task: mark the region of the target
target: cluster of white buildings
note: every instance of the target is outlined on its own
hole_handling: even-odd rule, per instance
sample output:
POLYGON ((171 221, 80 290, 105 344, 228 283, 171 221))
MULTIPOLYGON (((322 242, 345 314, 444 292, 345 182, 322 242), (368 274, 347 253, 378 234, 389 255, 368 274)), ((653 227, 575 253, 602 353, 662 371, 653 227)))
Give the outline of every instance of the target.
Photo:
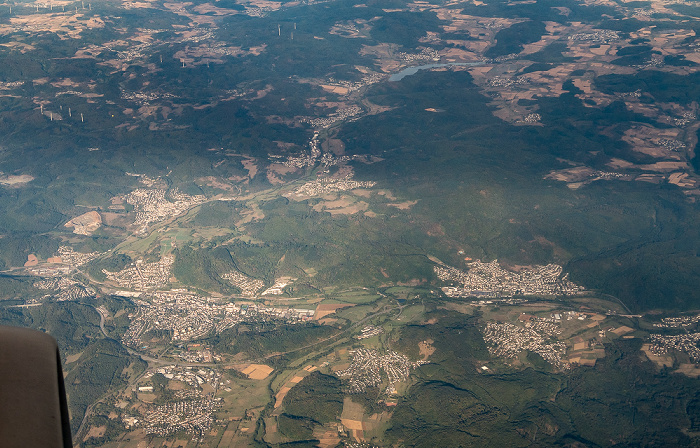
POLYGON ((254 296, 256 292, 264 287, 264 281, 250 277, 237 271, 232 271, 232 272, 221 275, 222 278, 228 281, 233 285, 239 288, 244 296, 254 296))
MULTIPOLYGON (((202 367, 169 365, 150 369, 144 374, 144 380, 148 380, 156 374, 161 374, 168 380, 180 381, 187 384, 189 388, 173 392, 176 398, 172 402, 158 406, 150 406, 137 414, 123 416, 123 422, 127 428, 136 427, 144 427, 146 434, 153 434, 164 437, 183 430, 202 439, 206 432, 210 430, 214 421, 213 413, 218 409, 221 403, 221 398, 213 398, 222 382, 222 375, 218 370, 202 367), (201 390, 204 385, 209 386, 215 392, 204 395, 201 390)), ((135 392, 146 393, 154 393, 154 388, 149 382, 133 388, 135 392)))
POLYGON ((420 53, 413 54, 402 52, 398 55, 401 60, 407 62, 418 62, 435 61, 439 61, 440 57, 439 52, 431 48, 423 48, 420 53))
MULTIPOLYGON (((540 320, 535 318, 525 323, 525 327, 535 331, 540 334, 551 336, 557 336, 561 334, 561 330, 560 325, 546 320, 540 320)), ((554 315, 551 319, 554 321, 558 321, 554 315)), ((558 312, 556 315, 559 316, 558 312)))
POLYGON ((688 327, 700 321, 700 314, 693 316, 687 316, 673 317, 663 318, 660 323, 654 323, 653 326, 661 328, 681 328, 688 327))
POLYGON ((495 76, 487 80, 487 85, 491 87, 509 87, 519 85, 524 85, 529 83, 526 79, 519 77, 511 78, 509 77, 495 76))
POLYGON ((185 383, 195 390, 199 390, 205 383, 215 390, 218 390, 222 376, 220 372, 214 369, 203 367, 169 365, 151 369, 143 375, 146 380, 157 374, 162 374, 166 379, 180 381, 185 383))
POLYGON ((346 108, 340 109, 326 117, 312 118, 305 117, 300 120, 303 123, 308 123, 315 128, 324 128, 329 127, 336 123, 355 117, 362 113, 362 109, 358 106, 354 105, 346 108))
POLYGON ((545 266, 537 265, 531 268, 524 268, 517 272, 509 272, 499 266, 497 259, 487 264, 478 260, 468 263, 468 272, 447 266, 435 266, 434 270, 440 280, 460 285, 443 287, 443 292, 449 297, 498 297, 518 295, 572 295, 580 292, 584 289, 568 280, 568 274, 561 277, 562 267, 555 264, 549 264, 545 266))
POLYGON ((608 180, 613 179, 621 179, 631 177, 627 174, 619 173, 615 172, 599 171, 595 171, 591 176, 591 177, 595 177, 600 179, 604 179, 608 180))
POLYGON ((178 357, 188 362, 195 363, 210 363, 216 360, 220 360, 220 357, 216 356, 210 349, 207 348, 199 350, 185 350, 178 354, 178 357))
POLYGON ((303 168, 309 166, 313 166, 317 163, 317 158, 312 155, 308 154, 304 154, 294 157, 287 158, 282 164, 287 167, 299 168, 303 168))
POLYGON ((343 36, 344 34, 351 35, 359 35, 361 31, 357 28, 357 24, 352 21, 346 22, 338 22, 334 24, 329 33, 343 36))
POLYGON ((281 295, 284 293, 284 289, 293 279, 288 278, 284 278, 276 279, 274 284, 261 293, 262 296, 269 295, 281 295))
POLYGON ((273 11, 273 9, 265 7, 255 7, 247 6, 245 9, 245 14, 251 17, 261 17, 259 18, 266 17, 269 13, 271 11, 273 11))
POLYGON ((526 123, 537 123, 541 122, 542 118, 540 114, 538 113, 529 113, 524 117, 522 121, 526 123))
POLYGON ((0 90, 7 90, 11 89, 18 88, 24 85, 25 81, 12 81, 8 82, 0 82, 0 90))
POLYGON ((148 93, 144 92, 122 92, 121 98, 127 100, 134 102, 142 106, 150 105, 151 102, 164 98, 174 98, 175 96, 169 93, 162 93, 150 92, 148 93))
POLYGON ((377 184, 376 182, 370 181, 356 181, 352 180, 352 176, 350 175, 343 178, 337 178, 325 177, 312 181, 306 183, 295 190, 295 194, 301 196, 316 196, 343 191, 361 188, 370 188, 377 184))
POLYGON ((384 333, 384 329, 381 327, 377 327, 372 325, 368 325, 361 330, 360 334, 355 336, 359 340, 365 339, 384 333))
POLYGON ((72 247, 68 246, 60 246, 57 251, 57 257, 61 258, 61 263, 69 266, 76 267, 83 265, 93 260, 98 257, 101 253, 95 252, 85 253, 75 252, 72 247))
POLYGON ((51 290, 52 292, 41 299, 50 297, 54 298, 58 301, 76 300, 96 296, 96 291, 92 288, 81 284, 67 277, 52 277, 34 282, 33 286, 38 289, 51 290))
POLYGON ((655 141, 656 145, 670 151, 679 151, 686 148, 686 144, 680 140, 672 139, 659 139, 655 141))
POLYGON ((700 333, 689 333, 673 336, 667 336, 656 334, 651 334, 650 337, 651 342, 650 346, 650 350, 653 354, 660 355, 666 354, 671 350, 683 352, 687 354, 692 362, 700 362, 700 349, 698 345, 700 342, 700 333))
POLYGON ((185 32, 180 32, 177 41, 180 42, 190 42, 197 43, 205 41, 212 40, 216 39, 216 36, 212 29, 208 27, 191 27, 185 32))
POLYGON ((394 384, 405 381, 409 378, 410 371, 428 361, 411 362, 405 355, 392 351, 388 351, 385 355, 380 355, 378 351, 370 349, 360 348, 350 352, 353 357, 353 361, 347 369, 335 373, 339 378, 349 378, 350 391, 355 393, 362 392, 368 387, 378 386, 382 384, 383 380, 383 376, 387 378, 388 384, 386 391, 389 395, 396 392, 394 384))
POLYGON ((284 166, 298 168, 303 168, 309 166, 315 166, 317 159, 321 156, 321 151, 319 147, 318 138, 319 134, 318 132, 314 132, 313 136, 309 142, 310 154, 304 154, 300 156, 294 157, 288 157, 283 163, 284 166))
POLYGON ((326 168, 337 165, 343 164, 353 159, 348 156, 343 156, 337 157, 332 154, 328 153, 324 153, 321 159, 320 163, 326 168))
POLYGON ((684 112, 681 116, 681 118, 675 118, 674 121, 674 125, 680 127, 681 127, 685 126, 691 122, 696 120, 696 114, 692 112, 684 112))
POLYGON ((45 265, 43 266, 29 269, 29 273, 32 275, 44 277, 49 277, 70 274, 73 270, 73 268, 69 266, 51 265, 45 265))
POLYGON ((381 73, 368 73, 361 78, 360 81, 338 80, 332 78, 328 78, 327 85, 342 87, 348 90, 346 95, 365 87, 379 82, 386 78, 388 75, 381 73))
POLYGON ((655 67, 662 67, 666 65, 664 59, 663 55, 652 54, 650 59, 641 64, 636 65, 632 66, 639 69, 643 69, 655 67))
POLYGON ((146 57, 146 55, 150 53, 150 50, 153 45, 152 43, 141 43, 139 44, 135 44, 129 45, 127 49, 121 50, 116 50, 117 58, 123 61, 130 62, 138 59, 142 59, 146 57))
POLYGON ((211 430, 214 420, 213 414, 220 406, 222 399, 220 398, 203 397, 199 399, 178 401, 155 407, 152 411, 148 412, 144 418, 144 426, 146 434, 154 434, 158 436, 163 437, 179 432, 183 430, 198 437, 201 441, 207 432, 211 430))
POLYGON ((588 32, 576 33, 569 36, 568 40, 583 42, 588 42, 593 44, 602 43, 607 43, 614 40, 620 39, 619 32, 611 30, 593 30, 595 31, 588 32))
POLYGON ((520 352, 527 351, 537 353, 548 362, 557 367, 563 367, 562 357, 566 352, 566 344, 560 341, 550 342, 556 333, 547 333, 552 327, 539 325, 536 330, 534 327, 524 328, 510 323, 488 322, 483 330, 483 337, 488 346, 489 352, 494 356, 512 359, 517 357, 520 352))

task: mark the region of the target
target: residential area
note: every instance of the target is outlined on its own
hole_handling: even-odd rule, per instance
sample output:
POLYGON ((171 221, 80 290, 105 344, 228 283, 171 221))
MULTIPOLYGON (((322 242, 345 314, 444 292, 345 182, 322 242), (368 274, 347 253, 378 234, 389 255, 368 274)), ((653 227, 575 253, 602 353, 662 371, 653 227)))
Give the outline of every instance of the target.
POLYGON ((326 128, 331 126, 334 124, 356 117, 361 114, 363 110, 358 106, 351 106, 346 108, 340 109, 326 117, 312 118, 302 118, 300 122, 309 124, 314 128, 326 128))
POLYGON ((192 434, 197 439, 203 440, 205 434, 211 429, 214 422, 213 414, 220 406, 221 398, 202 397, 198 399, 175 401, 156 407, 145 416, 143 424, 146 434, 152 434, 163 437, 182 431, 192 434))
POLYGON ((216 299, 200 296, 184 291, 158 291, 148 297, 149 301, 137 300, 138 307, 135 313, 129 314, 132 323, 122 337, 123 344, 132 347, 141 347, 146 342, 141 338, 148 332, 154 330, 164 330, 169 334, 172 341, 187 341, 208 336, 212 333, 218 333, 234 326, 243 321, 250 322, 277 320, 292 324, 310 321, 315 313, 315 309, 278 308, 268 307, 253 303, 223 303, 216 299))
POLYGON ((672 351, 676 351, 686 354, 690 359, 690 361, 695 363, 700 362, 700 348, 697 346, 700 341, 700 333, 689 333, 673 336, 667 336, 656 334, 650 334, 650 351, 655 355, 665 355, 672 351))
POLYGON ((221 277, 229 282, 241 290, 242 295, 247 296, 254 296, 258 291, 264 287, 264 282, 261 280, 249 277, 237 271, 232 271, 232 272, 224 274, 221 277))
POLYGON ((58 301, 76 300, 89 297, 95 297, 96 291, 91 287, 83 285, 67 277, 51 277, 34 282, 33 286, 36 288, 49 291, 47 295, 35 301, 40 302, 46 298, 51 297, 58 301))
POLYGON ((366 388, 381 385, 385 377, 388 384, 385 392, 390 395, 396 392, 394 384, 407 380, 411 371, 427 361, 412 362, 404 355, 391 350, 381 356, 377 350, 362 348, 349 352, 352 356, 352 364, 346 369, 334 373, 340 378, 348 378, 350 391, 356 393, 363 392, 366 388))
POLYGON ((104 270, 102 271, 108 279, 116 283, 121 287, 141 291, 150 290, 163 287, 167 285, 171 276, 172 266, 175 260, 174 255, 164 255, 158 262, 145 262, 142 260, 136 260, 133 265, 115 273, 104 270))
POLYGON ((520 327, 510 323, 487 322, 483 332, 484 339, 491 355, 514 360, 522 351, 530 351, 538 354, 549 363, 558 368, 563 368, 562 358, 566 352, 566 346, 564 342, 553 340, 559 331, 558 326, 551 324, 542 324, 527 328, 520 327))
POLYGON ((654 322, 653 326, 659 328, 683 328, 691 326, 696 323, 700 322, 700 314, 693 316, 687 316, 669 317, 661 319, 661 322, 655 323, 654 322))
POLYGON ((562 267, 555 264, 549 264, 545 266, 537 265, 530 268, 521 268, 519 272, 507 271, 500 266, 497 260, 487 263, 478 260, 467 263, 468 268, 467 272, 448 266, 434 266, 434 270, 440 280, 454 285, 441 288, 447 297, 498 297, 518 295, 572 295, 581 293, 584 289, 568 280, 568 273, 562 277, 562 267))
POLYGON ((142 226, 143 231, 149 224, 166 220, 167 219, 176 216, 190 208, 206 201, 206 197, 202 195, 191 196, 181 192, 176 188, 172 190, 168 191, 164 189, 147 189, 139 188, 126 195, 125 199, 127 203, 134 206, 136 213, 134 224, 142 226))
POLYGON ((352 180, 352 175, 345 176, 347 177, 336 179, 338 178, 325 177, 312 181, 306 183, 295 190, 295 194, 299 196, 316 196, 343 191, 351 190, 359 188, 370 188, 377 184, 376 182, 366 181, 356 181, 352 180))
POLYGON ((210 430, 215 420, 213 413, 219 408, 222 400, 214 396, 221 385, 222 376, 219 371, 205 367, 167 365, 147 370, 138 385, 133 386, 132 391, 146 406, 134 406, 127 408, 121 419, 127 428, 138 427, 144 428, 146 433, 163 437, 184 431, 200 439, 210 430), (172 398, 168 403, 158 405, 153 403, 155 391, 160 388, 171 390, 172 398), (176 387, 173 391, 169 386, 171 380, 176 387))

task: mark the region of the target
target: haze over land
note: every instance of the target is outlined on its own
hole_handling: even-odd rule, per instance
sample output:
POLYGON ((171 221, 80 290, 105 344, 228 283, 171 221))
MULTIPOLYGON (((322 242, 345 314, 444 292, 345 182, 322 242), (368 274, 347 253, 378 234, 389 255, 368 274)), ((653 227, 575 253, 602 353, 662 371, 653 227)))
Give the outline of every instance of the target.
POLYGON ((56 336, 62 352, 75 443, 81 447, 404 446, 697 446, 700 427, 698 350, 700 311, 698 112, 700 77, 699 9, 693 1, 312 1, 290 2, 226 0, 174 2, 154 1, 0 3, 0 324, 36 327, 56 336))

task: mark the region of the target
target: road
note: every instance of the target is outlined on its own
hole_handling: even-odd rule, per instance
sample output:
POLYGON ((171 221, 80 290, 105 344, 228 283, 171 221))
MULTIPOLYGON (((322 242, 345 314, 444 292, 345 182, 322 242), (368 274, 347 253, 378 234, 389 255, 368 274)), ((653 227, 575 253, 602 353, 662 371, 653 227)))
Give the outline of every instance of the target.
POLYGON ((294 353, 323 343, 334 339, 355 329, 369 320, 377 316, 388 313, 392 311, 399 310, 399 316, 402 312, 402 310, 408 305, 398 305, 395 307, 389 307, 386 305, 383 310, 373 314, 368 315, 364 318, 348 327, 347 329, 327 338, 326 338, 296 349, 284 352, 277 352, 266 356, 261 359, 268 359, 277 356, 285 355, 290 353, 294 353))

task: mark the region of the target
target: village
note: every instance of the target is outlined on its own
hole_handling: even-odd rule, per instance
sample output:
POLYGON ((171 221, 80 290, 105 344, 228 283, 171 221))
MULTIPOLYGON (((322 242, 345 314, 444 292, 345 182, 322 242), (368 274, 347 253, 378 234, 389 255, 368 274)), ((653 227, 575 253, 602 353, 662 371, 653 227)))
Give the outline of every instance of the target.
POLYGON ((162 189, 145 189, 139 188, 126 195, 125 199, 127 203, 134 206, 136 213, 134 224, 142 226, 141 232, 146 230, 149 224, 163 221, 174 216, 176 216, 194 206, 202 203, 206 201, 206 197, 202 195, 191 196, 181 192, 176 188, 169 191, 162 189))
POLYGON ((359 188, 372 188, 377 182, 365 181, 356 181, 352 180, 352 176, 350 175, 340 179, 325 177, 312 181, 306 183, 294 191, 297 196, 316 196, 343 191, 351 190, 359 188))
POLYGON ((683 328, 691 326, 696 323, 700 322, 700 314, 694 316, 690 316, 668 317, 661 319, 661 322, 654 323, 653 326, 659 328, 683 328))
POLYGON ((310 154, 303 154, 300 156, 292 156, 287 158, 282 164, 287 167, 296 168, 302 168, 315 165, 317 160, 321 155, 321 151, 319 148, 319 144, 318 140, 319 134, 317 130, 313 135, 309 142, 310 154))
POLYGON ((140 291, 151 289, 160 288, 167 285, 171 276, 171 272, 175 257, 172 255, 164 255, 159 261, 148 263, 140 259, 135 261, 133 265, 115 273, 104 270, 102 271, 108 279, 115 282, 122 288, 128 288, 140 291))
POLYGON ((668 336, 655 334, 650 334, 650 351, 655 355, 665 355, 672 351, 680 352, 685 354, 689 357, 691 362, 695 363, 700 362, 700 348, 697 346, 700 341, 700 333, 689 333, 672 336, 668 336))
POLYGON ((58 301, 76 300, 96 296, 96 291, 91 287, 83 285, 67 277, 51 277, 34 282, 33 287, 51 292, 45 296, 28 301, 28 303, 37 303, 51 297, 58 301))
POLYGON ((332 77, 328 78, 325 84, 321 84, 326 90, 330 90, 341 95, 346 96, 365 87, 378 83, 387 77, 387 75, 382 73, 367 73, 359 81, 337 80, 332 77))
POLYGON ((360 340, 369 338, 384 333, 384 328, 371 325, 367 325, 362 329, 360 334, 355 336, 356 339, 360 340))
POLYGON ((161 367, 152 368, 146 371, 139 385, 133 386, 132 391, 142 400, 149 404, 154 397, 155 383, 152 379, 155 375, 160 375, 168 381, 174 381, 187 384, 189 388, 174 390, 172 401, 160 405, 148 404, 144 411, 135 407, 121 417, 126 428, 143 427, 146 433, 164 437, 184 430, 186 432, 201 438, 210 429, 215 420, 213 413, 220 407, 221 399, 214 396, 222 383, 222 374, 213 368, 169 365, 161 367))
POLYGON ((361 393, 369 387, 380 386, 383 381, 383 377, 387 377, 388 385, 385 392, 390 395, 396 393, 395 384, 407 380, 411 371, 427 361, 412 362, 404 355, 391 350, 381 356, 377 350, 360 348, 350 352, 353 358, 352 363, 347 369, 335 372, 339 378, 348 378, 350 393, 361 393))
POLYGON ((419 62, 438 61, 440 60, 440 56, 439 52, 431 48, 423 48, 420 53, 412 53, 400 52, 398 57, 405 62, 419 62))
POLYGON ((331 126, 334 124, 356 117, 361 114, 363 110, 358 106, 351 106, 346 108, 340 109, 326 117, 313 118, 307 117, 300 119, 300 122, 309 124, 314 128, 326 128, 331 126))
POLYGON ((446 286, 441 289, 450 298, 483 297, 498 297, 520 295, 526 296, 539 295, 574 295, 582 292, 583 288, 569 281, 568 274, 561 277, 562 267, 555 264, 549 264, 545 266, 535 266, 531 268, 522 268, 519 273, 507 271, 500 266, 497 260, 487 263, 477 260, 467 264, 469 271, 465 272, 456 268, 447 266, 434 266, 434 270, 438 278, 444 282, 456 283, 461 286, 446 286))
POLYGON ((566 351, 566 344, 559 341, 550 341, 560 332, 557 325, 543 323, 533 326, 523 328, 510 323, 488 322, 483 331, 484 339, 492 356, 503 357, 509 359, 514 359, 524 350, 536 353, 555 367, 561 368, 565 366, 562 362, 562 358, 566 351))
POLYGON ((179 432, 184 431, 193 435, 203 441, 204 436, 211 428, 214 422, 213 412, 220 407, 221 399, 215 398, 204 397, 197 399, 171 402, 157 407, 152 411, 148 413, 144 419, 144 425, 146 434, 152 434, 163 437, 179 432))
POLYGON ((237 271, 232 271, 232 272, 224 274, 221 277, 240 289, 242 294, 245 296, 254 296, 258 291, 264 287, 264 282, 261 280, 249 277, 237 271))

